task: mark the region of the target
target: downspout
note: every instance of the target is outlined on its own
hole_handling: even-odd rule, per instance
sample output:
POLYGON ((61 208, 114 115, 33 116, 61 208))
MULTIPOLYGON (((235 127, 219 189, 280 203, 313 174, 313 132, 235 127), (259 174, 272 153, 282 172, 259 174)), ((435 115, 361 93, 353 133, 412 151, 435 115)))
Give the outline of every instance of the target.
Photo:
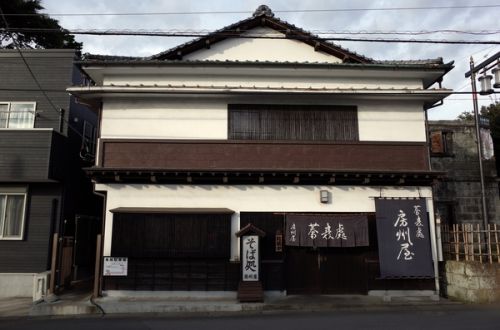
POLYGON ((64 120, 65 110, 62 108, 60 108, 59 111, 59 131, 61 134, 65 134, 63 133, 64 125, 64 120))
POLYGON ((50 233, 49 246, 48 250, 49 250, 47 261, 47 269, 51 270, 51 262, 53 251, 52 249, 53 245, 53 240, 54 234, 56 231, 58 219, 58 213, 59 201, 57 198, 53 198, 51 204, 51 218, 50 233))
MULTIPOLYGON (((431 186, 432 214, 430 214, 430 219, 431 217, 433 222, 431 225, 430 232, 433 238, 431 242, 434 241, 435 243, 435 250, 433 254, 434 258, 433 263, 434 268, 435 284, 436 293, 439 297, 440 293, 439 261, 443 261, 442 254, 442 249, 441 232, 440 221, 439 217, 436 217, 436 208, 434 196, 435 184, 434 181, 431 186)), ((428 106, 424 106, 425 120, 425 129, 427 150, 428 160, 428 166, 429 170, 432 170, 431 153, 431 148, 429 134, 429 129, 428 110, 435 107, 443 105, 443 101, 442 99, 438 102, 428 106)), ((442 78, 437 81, 440 89, 442 88, 442 78)))
MULTIPOLYGON (((106 218, 106 212, 107 194, 96 191, 95 188, 96 183, 94 181, 93 186, 93 194, 102 198, 103 203, 102 208, 101 223, 102 221, 101 228, 101 240, 100 244, 101 248, 99 252, 99 260, 96 260, 96 267, 95 274, 99 276, 94 277, 94 282, 97 281, 97 285, 94 285, 94 291, 92 297, 95 298, 102 296, 102 269, 101 271, 102 263, 104 238, 106 218)), ((97 240, 96 243, 97 245, 97 240)))
MULTIPOLYGON (((96 266, 94 282, 97 281, 94 286, 94 289, 92 297, 95 298, 102 296, 102 261, 104 246, 104 236, 105 232, 106 216, 107 194, 98 192, 95 188, 97 182, 93 181, 93 194, 102 198, 103 204, 102 202, 101 230, 100 251, 96 252, 96 254, 100 260, 96 260, 96 266)), ((99 147, 99 142, 101 134, 102 105, 102 101, 97 109, 98 114, 96 143, 97 145, 96 149, 95 162, 96 166, 99 160, 100 162, 102 158, 97 156, 101 151, 99 147)), ((104 315, 104 311, 99 307, 104 315)), ((92 298, 91 300, 93 304, 92 298)))

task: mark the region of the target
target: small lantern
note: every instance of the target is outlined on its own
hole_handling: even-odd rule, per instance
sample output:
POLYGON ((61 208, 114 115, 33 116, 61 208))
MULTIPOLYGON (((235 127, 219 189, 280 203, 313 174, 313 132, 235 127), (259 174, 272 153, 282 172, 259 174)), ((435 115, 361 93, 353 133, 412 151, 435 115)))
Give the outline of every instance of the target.
POLYGON ((493 91, 491 84, 491 82, 493 77, 491 75, 487 75, 485 74, 477 79, 479 80, 481 87, 481 89, 479 93, 481 95, 488 95, 494 92, 493 91))
POLYGON ((493 75, 494 73, 495 82, 493 86, 495 88, 500 88, 500 63, 496 68, 492 70, 493 75))

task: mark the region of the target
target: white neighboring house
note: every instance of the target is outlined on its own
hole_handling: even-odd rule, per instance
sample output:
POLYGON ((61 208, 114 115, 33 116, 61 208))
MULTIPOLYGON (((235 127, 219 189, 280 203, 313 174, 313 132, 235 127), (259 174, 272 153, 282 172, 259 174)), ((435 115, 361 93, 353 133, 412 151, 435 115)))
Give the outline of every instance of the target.
POLYGON ((375 197, 424 198, 428 212, 434 268, 438 260, 431 183, 443 174, 430 171, 425 112, 452 92, 437 85, 453 66, 441 59, 409 61, 376 61, 327 42, 275 17, 268 7, 262 5, 252 17, 195 40, 149 58, 90 56, 80 65, 96 85, 67 88, 71 93, 81 99, 101 102, 98 153, 95 165, 87 170, 95 182, 95 190, 106 194, 103 256, 128 257, 128 276, 103 278, 103 289, 110 294, 115 290, 160 291, 235 291, 240 277, 240 250, 236 232, 249 222, 266 232, 262 243, 260 276, 265 290, 292 293, 367 293, 404 286, 417 290, 437 290, 438 282, 431 278, 419 279, 404 278, 394 282, 379 280, 375 217, 375 197), (281 242, 287 215, 332 216, 362 215, 368 219, 370 242, 368 246, 345 248, 293 247, 281 242), (251 38, 257 36, 280 37, 272 39, 251 38))

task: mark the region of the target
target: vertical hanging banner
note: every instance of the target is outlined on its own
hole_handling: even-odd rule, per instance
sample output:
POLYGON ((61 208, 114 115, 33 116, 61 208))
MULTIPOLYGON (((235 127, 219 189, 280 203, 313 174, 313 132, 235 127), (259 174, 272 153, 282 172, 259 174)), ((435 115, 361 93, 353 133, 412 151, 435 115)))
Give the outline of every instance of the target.
POLYGON ((243 281, 259 281, 259 236, 255 235, 242 236, 242 277, 243 281))
POLYGON ((375 198, 379 257, 380 261, 380 270, 382 278, 414 277, 434 277, 429 224, 425 199, 391 199, 375 198))

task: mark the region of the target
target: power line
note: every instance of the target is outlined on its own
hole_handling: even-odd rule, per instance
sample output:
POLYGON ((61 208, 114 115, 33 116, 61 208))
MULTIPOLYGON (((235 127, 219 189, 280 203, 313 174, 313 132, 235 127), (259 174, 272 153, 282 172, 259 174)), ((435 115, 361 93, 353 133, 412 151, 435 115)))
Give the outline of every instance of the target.
MULTIPOLYGON (((211 30, 172 29, 166 30, 156 29, 152 30, 142 29, 138 29, 134 30, 130 29, 72 29, 71 31, 60 28, 12 28, 11 26, 10 31, 21 32, 52 32, 56 33, 68 31, 74 34, 79 33, 86 33, 87 31, 98 32, 126 32, 149 33, 176 34, 190 36, 201 36, 209 34, 227 33, 236 34, 250 32, 253 30, 233 30, 229 29, 222 32, 211 30)), ((309 33, 317 35, 329 35, 333 34, 352 35, 418 35, 439 34, 443 33, 450 34, 488 35, 500 34, 500 30, 480 30, 476 31, 472 30, 462 30, 443 29, 439 30, 429 30, 407 31, 373 31, 363 30, 359 31, 343 30, 310 30, 309 33)), ((276 30, 276 33, 255 33, 253 34, 259 36, 270 35, 281 36, 288 31, 284 31, 276 30)))
MULTIPOLYGON (((393 7, 371 8, 350 8, 328 9, 310 9, 288 10, 274 10, 275 13, 318 13, 341 12, 375 11, 399 11, 422 10, 444 10, 449 9, 453 10, 458 9, 474 9, 495 8, 500 7, 498 4, 491 4, 487 5, 472 5, 450 6, 437 6, 415 7, 393 7)), ((190 12, 128 12, 106 13, 38 13, 30 14, 8 13, 5 16, 74 16, 150 16, 173 15, 199 15, 230 14, 252 14, 254 11, 194 11, 190 12)))
MULTIPOLYGON (((402 39, 394 38, 390 39, 384 38, 366 38, 332 37, 322 37, 318 38, 311 36, 288 35, 286 38, 298 40, 315 40, 319 39, 325 41, 342 41, 365 42, 401 43, 420 43, 443 44, 482 44, 495 45, 500 44, 499 40, 447 40, 443 39, 439 40, 433 39, 402 39)), ((189 32, 181 33, 146 31, 118 30, 81 30, 47 29, 39 29, 36 31, 47 33, 51 33, 64 31, 70 34, 79 35, 119 36, 136 36, 159 37, 205 37, 207 34, 193 33, 189 32)), ((231 38, 252 39, 284 39, 284 36, 255 35, 249 34, 243 35, 224 31, 218 33, 216 32, 211 35, 231 38)))

